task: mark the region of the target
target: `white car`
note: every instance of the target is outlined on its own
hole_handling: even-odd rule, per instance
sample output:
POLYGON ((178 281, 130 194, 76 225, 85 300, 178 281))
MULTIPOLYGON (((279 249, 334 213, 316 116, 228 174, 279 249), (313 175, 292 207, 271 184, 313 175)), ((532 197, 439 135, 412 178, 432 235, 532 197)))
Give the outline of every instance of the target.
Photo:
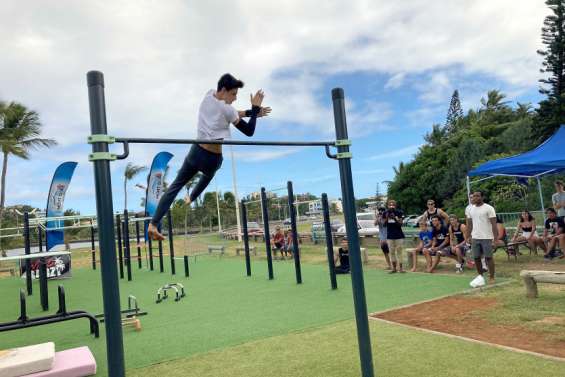
MULTIPOLYGON (((379 229, 377 225, 375 225, 375 213, 363 212, 365 213, 357 213, 356 216, 358 225, 358 229, 359 235, 368 236, 378 236, 379 232, 379 229)), ((346 234, 346 229, 345 225, 338 229, 337 234, 346 234)))

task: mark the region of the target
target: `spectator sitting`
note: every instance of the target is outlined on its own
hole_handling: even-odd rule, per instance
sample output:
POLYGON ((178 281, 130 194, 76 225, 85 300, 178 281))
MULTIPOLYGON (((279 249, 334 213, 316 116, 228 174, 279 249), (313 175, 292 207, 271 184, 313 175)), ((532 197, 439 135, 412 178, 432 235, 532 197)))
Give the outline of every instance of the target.
POLYGON ((460 223, 456 215, 449 215, 450 224, 449 228, 450 240, 450 249, 451 253, 448 256, 455 259, 457 261, 456 266, 456 273, 463 273, 464 260, 468 251, 470 250, 470 246, 469 242, 467 238, 467 232, 466 225, 460 223))
POLYGON ((427 272, 432 273, 439 263, 442 255, 447 257, 451 252, 449 247, 450 241, 448 228, 442 225, 439 216, 432 216, 432 243, 431 247, 424 249, 424 255, 428 264, 427 272), (435 257, 433 261, 431 257, 435 257))
MULTIPOLYGON (((516 231, 512 239, 512 242, 522 242, 526 241, 528 243, 528 247, 537 254, 537 247, 539 246, 543 249, 545 255, 545 244, 542 238, 538 237, 536 230, 536 226, 535 219, 528 210, 524 210, 521 214, 517 227, 516 231)), ((518 250, 513 247, 508 247, 509 254, 514 255, 518 250)))
POLYGON ((496 224, 498 232, 498 236, 496 240, 495 241, 495 248, 500 247, 504 247, 508 242, 508 237, 507 232, 502 219, 501 217, 497 215, 496 218, 496 224))
MULTIPOLYGON (((415 272, 417 269, 417 254, 423 254, 423 250, 431 247, 432 237, 432 232, 430 229, 426 220, 422 219, 419 223, 420 227, 419 236, 419 241, 418 245, 414 251, 412 255, 413 261, 413 266, 410 272, 415 272)), ((431 267, 428 264, 427 268, 431 267)))
POLYGON ((565 249, 565 223, 562 217, 557 217, 557 213, 554 208, 549 208, 546 210, 547 216, 544 232, 543 239, 547 245, 544 256, 545 260, 550 260, 556 257, 563 257, 563 252, 565 249), (560 254, 555 250, 558 245, 561 249, 560 254))
POLYGON ((293 250, 293 234, 291 230, 287 230, 286 232, 285 230, 285 237, 284 248, 283 250, 285 254, 285 256, 292 256, 293 250))
POLYGON ((340 243, 340 247, 336 253, 334 253, 334 264, 336 265, 335 270, 335 274, 347 274, 350 272, 349 253, 348 246, 348 242, 345 236, 340 243), (336 264, 339 260, 339 266, 336 264))
POLYGON ((276 254, 278 250, 281 254, 281 259, 284 259, 283 251, 284 247, 284 243, 285 239, 284 234, 280 227, 281 226, 276 226, 275 231, 275 233, 272 238, 272 246, 275 258, 276 258, 276 254))
POLYGON ((449 218, 447 214, 442 209, 438 208, 436 208, 434 199, 429 199, 427 202, 427 208, 425 212, 423 213, 422 218, 426 220, 431 227, 432 225, 432 217, 434 216, 438 216, 442 225, 445 226, 448 224, 449 218))

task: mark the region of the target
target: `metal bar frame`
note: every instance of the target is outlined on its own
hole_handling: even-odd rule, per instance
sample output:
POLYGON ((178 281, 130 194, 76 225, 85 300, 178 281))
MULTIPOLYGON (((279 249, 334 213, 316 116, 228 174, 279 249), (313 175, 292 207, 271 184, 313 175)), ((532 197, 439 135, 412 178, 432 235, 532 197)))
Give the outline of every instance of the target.
MULTIPOLYGON (((124 147, 124 153, 117 158, 123 159, 129 155, 129 143, 206 144, 286 146, 323 146, 328 157, 338 159, 346 226, 350 251, 352 289, 357 329, 362 377, 373 377, 374 375, 367 309, 361 260, 359 238, 355 214, 354 194, 349 147, 348 143, 326 142, 282 142, 242 141, 228 140, 214 141, 190 139, 160 139, 116 138, 124 147), (330 153, 330 146, 337 146, 337 156, 330 153)), ((100 223, 101 262, 104 308, 106 323, 108 374, 112 377, 125 377, 125 370, 123 336, 120 317, 119 284, 117 267, 115 262, 116 252, 114 237, 111 182, 109 166, 111 160, 105 159, 93 160, 98 218, 100 223), (107 257, 108 263, 103 262, 107 257)), ((91 135, 100 135, 107 136, 106 111, 105 107, 103 74, 98 71, 92 71, 87 73, 91 130, 91 135)), ((336 88, 332 92, 336 141, 348 140, 343 88, 336 88)), ((92 153, 108 153, 108 141, 92 142, 92 153)), ((266 231, 265 238, 270 237, 266 231)))

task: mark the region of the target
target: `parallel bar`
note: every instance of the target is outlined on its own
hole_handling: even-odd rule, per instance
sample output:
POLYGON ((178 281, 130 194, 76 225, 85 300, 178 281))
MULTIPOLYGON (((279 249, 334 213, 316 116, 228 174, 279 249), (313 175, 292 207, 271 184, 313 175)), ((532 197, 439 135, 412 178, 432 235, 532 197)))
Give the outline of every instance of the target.
MULTIPOLYGON (((358 338, 362 375, 364 377, 373 377, 374 375, 367 309, 362 266, 361 260, 359 236, 357 227, 355 201, 350 158, 342 158, 338 160, 339 166, 344 214, 349 245, 351 265, 351 278, 358 338)), ((346 121, 344 93, 342 88, 336 88, 332 90, 332 95, 336 136, 338 140, 348 138, 346 121)), ((349 152, 349 146, 338 146, 338 153, 345 153, 349 152)))
POLYGON ((141 253, 140 234, 140 226, 138 221, 136 221, 135 224, 137 248, 138 262, 138 269, 141 269, 142 267, 142 257, 141 253))
POLYGON ((298 242, 298 235, 296 221, 296 213, 294 205, 294 199, 293 186, 291 181, 287 182, 288 201, 289 211, 291 222, 291 227, 293 243, 293 255, 294 259, 296 280, 297 284, 301 284, 302 280, 300 258, 300 254, 298 242))
POLYGON ((323 192, 322 197, 322 203, 324 224, 325 228, 326 242, 326 246, 330 279, 331 287, 333 290, 337 289, 337 282, 335 270, 335 265, 333 249, 333 240, 330 219, 329 207, 327 194, 323 192))
POLYGON ((91 223, 91 245, 92 265, 92 269, 95 270, 96 270, 96 255, 95 240, 95 236, 94 234, 95 230, 93 225, 91 223))
POLYGON ((240 209, 243 237, 245 255, 246 271, 246 276, 251 276, 250 254, 249 251, 249 240, 247 222, 247 210, 245 206, 245 202, 246 201, 242 200, 240 209))
POLYGON ((169 248, 170 254, 171 272, 172 276, 176 274, 176 270, 174 254, 173 230, 173 223, 171 210, 169 209, 168 213, 167 211, 168 229, 169 248))
MULTIPOLYGON (((40 300, 43 311, 47 311, 49 308, 48 285, 47 266, 45 258, 40 258, 39 271, 40 300)), ((38 227, 38 237, 39 253, 43 253, 43 244, 42 229, 38 227)))
POLYGON ((120 278, 122 279, 124 278, 123 259, 123 251, 122 232, 121 228, 122 220, 121 222, 121 217, 118 213, 118 215, 116 215, 116 229, 117 233, 118 251, 118 256, 119 268, 120 278))
MULTIPOLYGON (((24 212, 24 242, 25 254, 27 255, 31 254, 30 236, 29 217, 28 212, 24 212)), ((30 259, 26 259, 25 263, 26 269, 26 286, 28 295, 32 295, 32 282, 31 267, 31 263, 30 259)))
MULTIPOLYGON (((109 161, 98 160, 93 162, 95 182, 100 256, 106 338, 106 352, 108 371, 108 376, 115 377, 125 377, 125 368, 121 318, 119 284, 117 272, 115 237, 113 219, 113 209, 111 179, 109 161)), ((91 134, 107 134, 103 76, 101 72, 92 71, 87 74, 89 99, 91 134)), ((92 152, 108 152, 108 143, 96 143, 92 145, 92 152)))
POLYGON ((233 145, 244 145, 267 146, 335 146, 336 142, 334 141, 313 141, 309 142, 291 141, 259 141, 237 140, 214 140, 192 139, 179 139, 157 138, 122 138, 116 137, 116 142, 122 142, 141 144, 210 144, 233 145))
POLYGON ((185 277, 189 277, 189 262, 188 257, 186 254, 183 259, 184 259, 184 265, 185 273, 185 277))
POLYGON ((162 274, 164 272, 164 268, 163 251, 163 245, 161 240, 159 240, 158 243, 158 247, 159 265, 159 269, 162 274))
POLYGON ((124 247, 125 253, 125 261, 126 265, 127 277, 128 281, 132 281, 131 257, 131 253, 129 233, 129 215, 127 209, 124 210, 123 231, 123 241, 125 248, 124 247))
POLYGON ((153 252, 153 248, 152 241, 151 237, 147 237, 148 250, 149 256, 149 267, 150 271, 153 271, 154 269, 153 252))
POLYGON ((268 271, 269 280, 272 280, 274 277, 273 271, 272 256, 270 240, 270 236, 268 210, 267 200, 265 188, 262 186, 261 191, 262 210, 264 226, 264 234, 266 250, 267 257, 268 271))

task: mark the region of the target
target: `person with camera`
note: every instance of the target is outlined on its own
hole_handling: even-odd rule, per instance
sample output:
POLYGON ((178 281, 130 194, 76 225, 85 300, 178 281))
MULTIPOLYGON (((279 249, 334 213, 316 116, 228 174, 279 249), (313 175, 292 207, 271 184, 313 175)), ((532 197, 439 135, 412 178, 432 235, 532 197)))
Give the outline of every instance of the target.
POLYGON ((382 207, 377 209, 376 216, 375 224, 379 229, 379 234, 380 246, 385 258, 387 265, 387 270, 392 270, 391 260, 389 254, 389 247, 387 241, 387 224, 385 216, 386 208, 382 207))
POLYGON ((398 209, 396 201, 391 199, 392 200, 388 200, 387 210, 384 214, 387 228, 387 242, 391 255, 392 269, 389 273, 395 273, 397 272, 404 273, 402 262, 403 260, 403 242, 405 237, 402 228, 402 222, 404 215, 402 211, 398 209))

